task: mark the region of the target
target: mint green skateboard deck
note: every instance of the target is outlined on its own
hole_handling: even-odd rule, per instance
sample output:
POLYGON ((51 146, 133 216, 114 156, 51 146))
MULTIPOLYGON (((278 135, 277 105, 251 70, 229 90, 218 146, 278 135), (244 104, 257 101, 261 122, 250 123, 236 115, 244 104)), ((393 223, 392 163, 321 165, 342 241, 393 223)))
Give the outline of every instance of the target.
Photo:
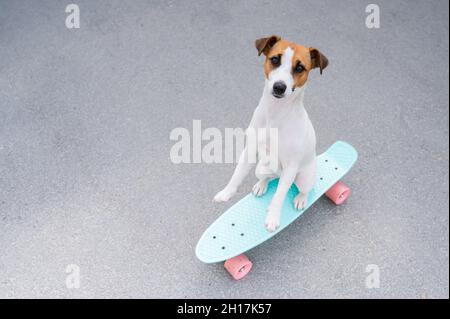
POLYGON ((238 256, 262 243, 276 235, 299 217, 323 195, 333 187, 351 168, 357 159, 357 152, 352 146, 344 142, 339 141, 334 144, 324 153, 317 157, 317 180, 313 189, 308 195, 308 205, 302 210, 295 210, 293 201, 298 192, 297 187, 293 185, 287 195, 282 210, 280 226, 276 231, 271 233, 266 230, 265 225, 266 211, 277 188, 278 180, 271 181, 265 194, 260 197, 256 197, 251 193, 232 206, 215 221, 202 235, 196 247, 196 255, 203 263, 215 263, 228 260, 234 257, 238 256))

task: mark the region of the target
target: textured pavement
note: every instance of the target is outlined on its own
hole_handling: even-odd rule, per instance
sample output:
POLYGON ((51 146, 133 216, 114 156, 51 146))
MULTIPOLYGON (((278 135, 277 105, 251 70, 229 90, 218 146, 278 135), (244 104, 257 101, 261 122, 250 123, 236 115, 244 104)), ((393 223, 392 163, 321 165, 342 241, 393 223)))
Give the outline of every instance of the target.
POLYGON ((81 29, 66 29, 65 1, 0 1, 0 297, 119 298, 137 297, 170 298, 284 298, 449 298, 449 5, 447 1, 377 1, 381 10, 381 29, 367 29, 364 1, 102 1, 74 0, 81 8, 81 29), (249 191, 256 178, 250 175, 231 204, 213 204, 213 195, 224 186, 235 167, 231 164, 173 164, 168 156, 173 143, 168 136, 176 126, 191 129, 194 118, 202 121, 202 127, 246 127, 263 88, 262 57, 257 57, 253 43, 256 38, 274 33, 294 41, 319 48, 331 61, 321 77, 316 71, 310 76, 305 103, 318 135, 318 153, 323 151, 336 140, 344 140, 356 147, 361 158, 345 180, 354 192, 346 205, 337 208, 324 198, 287 229, 247 254, 255 264, 252 273, 240 282, 233 282, 220 264, 206 265, 197 260, 193 250, 202 232, 228 207, 249 191), (380 271, 380 288, 366 288, 367 265, 376 264, 380 271), (71 264, 80 267, 80 288, 68 289, 66 267, 71 264))

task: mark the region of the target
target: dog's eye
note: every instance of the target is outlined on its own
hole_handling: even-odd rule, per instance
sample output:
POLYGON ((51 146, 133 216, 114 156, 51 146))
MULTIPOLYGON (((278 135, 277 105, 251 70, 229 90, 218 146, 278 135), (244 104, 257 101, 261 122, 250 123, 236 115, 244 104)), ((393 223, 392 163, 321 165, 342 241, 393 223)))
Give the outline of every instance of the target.
POLYGON ((304 71, 304 67, 299 63, 298 63, 294 70, 295 73, 302 73, 304 71))
POLYGON ((270 60, 273 66, 277 67, 279 66, 281 61, 280 56, 273 56, 275 57, 271 57, 270 60))

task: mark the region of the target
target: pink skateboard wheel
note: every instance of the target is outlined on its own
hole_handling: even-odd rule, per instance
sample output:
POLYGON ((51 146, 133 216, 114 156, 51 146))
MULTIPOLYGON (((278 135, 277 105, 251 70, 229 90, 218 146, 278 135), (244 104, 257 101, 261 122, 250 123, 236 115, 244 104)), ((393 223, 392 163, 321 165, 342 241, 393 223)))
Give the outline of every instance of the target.
POLYGON ((344 203, 349 196, 350 194, 350 190, 345 184, 340 181, 339 181, 326 192, 326 196, 333 202, 337 205, 340 205, 344 203))
POLYGON ((227 260, 224 264, 225 269, 228 271, 235 280, 239 280, 246 276, 250 271, 253 265, 251 261, 243 254, 240 255, 227 260))

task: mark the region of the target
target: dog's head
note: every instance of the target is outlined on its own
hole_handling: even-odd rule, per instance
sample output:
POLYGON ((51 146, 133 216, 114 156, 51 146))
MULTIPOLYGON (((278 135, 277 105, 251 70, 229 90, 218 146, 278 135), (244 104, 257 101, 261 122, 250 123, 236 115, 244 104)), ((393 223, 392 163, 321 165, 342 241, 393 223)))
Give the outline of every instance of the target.
POLYGON ((321 74, 328 64, 328 59, 318 50, 314 48, 308 48, 298 44, 284 40, 275 35, 268 37, 259 39, 254 42, 259 55, 264 54, 266 58, 264 66, 264 70, 266 78, 266 84, 274 97, 280 99, 288 96, 294 93, 296 89, 304 86, 308 78, 309 72, 315 68, 319 68, 321 74))

